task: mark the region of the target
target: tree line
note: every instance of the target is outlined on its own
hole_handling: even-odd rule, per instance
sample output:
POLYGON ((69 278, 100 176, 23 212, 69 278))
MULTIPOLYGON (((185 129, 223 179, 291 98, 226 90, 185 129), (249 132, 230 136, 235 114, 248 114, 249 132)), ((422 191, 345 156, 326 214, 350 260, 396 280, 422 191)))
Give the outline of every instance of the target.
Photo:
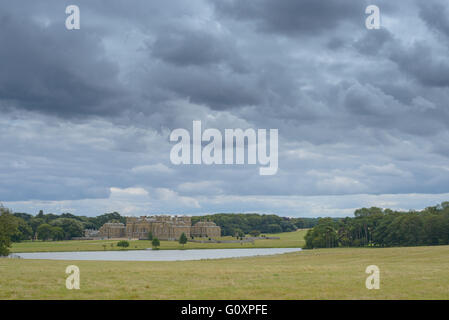
MULTIPOLYGON (((126 217, 122 216, 117 212, 107 213, 94 217, 80 216, 69 213, 63 213, 59 215, 51 213, 44 214, 41 209, 38 214, 34 215, 18 212, 14 213, 10 212, 14 218, 17 229, 13 234, 11 240, 15 242, 38 239, 39 240, 66 240, 76 237, 83 237, 85 229, 92 229, 97 230, 104 224, 108 222, 115 222, 126 223, 126 217)), ((246 214, 223 214, 225 213, 202 216, 196 216, 192 217, 192 224, 205 219, 212 221, 222 228, 222 235, 231 235, 231 236, 248 234, 252 231, 256 231, 260 233, 275 233, 293 231, 299 228, 309 228, 314 226, 318 222, 318 218, 287 218, 274 215, 246 214)))
POLYGON ((224 236, 242 236, 246 234, 269 233, 276 233, 293 231, 299 228, 311 228, 318 222, 318 218, 292 218, 282 217, 275 215, 252 214, 230 213, 218 213, 210 215, 192 217, 192 225, 199 221, 207 220, 212 221, 221 227, 223 237, 224 236))
POLYGON ((375 207, 358 209, 354 212, 354 217, 349 217, 341 219, 321 218, 315 226, 307 232, 305 237, 306 243, 306 248, 356 247, 372 246, 377 247, 409 246, 432 245, 442 245, 449 244, 449 202, 444 202, 438 205, 426 208, 420 211, 394 211, 390 209, 383 209, 375 207))
MULTIPOLYGON (((43 240, 67 240, 76 237, 83 237, 85 229, 99 229, 105 222, 118 222, 125 223, 127 219, 116 212, 110 213, 106 213, 96 217, 78 216, 69 213, 65 213, 58 215, 50 213, 46 214, 41 210, 36 216, 26 213, 10 213, 14 222, 17 227, 10 238, 14 242, 19 242, 25 240, 32 240, 36 239, 43 240)), ((8 209, 3 208, 4 211, 8 209)))

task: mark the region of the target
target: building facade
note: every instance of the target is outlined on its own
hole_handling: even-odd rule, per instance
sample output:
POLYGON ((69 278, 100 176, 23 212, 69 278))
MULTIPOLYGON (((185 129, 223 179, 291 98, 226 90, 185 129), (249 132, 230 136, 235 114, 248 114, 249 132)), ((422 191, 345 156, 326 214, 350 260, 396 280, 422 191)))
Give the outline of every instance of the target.
POLYGON ((194 237, 201 237, 216 238, 221 236, 221 228, 213 222, 207 221, 201 221, 192 226, 190 217, 182 216, 142 216, 140 217, 127 217, 126 222, 126 226, 121 223, 106 223, 99 229, 98 236, 102 238, 117 238, 140 239, 148 239, 149 231, 155 237, 161 240, 178 240, 183 232, 187 238, 194 237))
POLYGON ((100 234, 99 230, 91 229, 85 229, 84 233, 84 237, 88 238, 92 238, 99 237, 100 235, 100 234))
POLYGON ((188 237, 190 237, 191 221, 191 217, 151 216, 144 216, 140 217, 128 217, 126 223, 126 235, 128 238, 147 239, 150 231, 153 236, 161 240, 178 240, 183 232, 188 237))
POLYGON ((207 221, 199 221, 193 226, 191 228, 190 235, 196 237, 201 237, 216 238, 221 236, 221 228, 214 223, 215 222, 207 221))
POLYGON ((122 223, 105 223, 99 230, 98 235, 99 237, 104 238, 122 238, 126 236, 126 229, 124 224, 122 223))

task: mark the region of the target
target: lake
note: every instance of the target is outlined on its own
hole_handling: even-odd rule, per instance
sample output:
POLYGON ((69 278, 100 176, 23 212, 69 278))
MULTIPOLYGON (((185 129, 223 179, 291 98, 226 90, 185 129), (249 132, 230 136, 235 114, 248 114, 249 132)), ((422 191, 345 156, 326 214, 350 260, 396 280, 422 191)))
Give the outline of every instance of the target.
POLYGON ((301 251, 301 248, 255 248, 251 249, 200 249, 178 250, 134 250, 112 251, 94 251, 72 252, 45 252, 23 253, 14 254, 24 259, 66 260, 119 261, 182 261, 193 260, 212 259, 233 258, 280 254, 301 251))

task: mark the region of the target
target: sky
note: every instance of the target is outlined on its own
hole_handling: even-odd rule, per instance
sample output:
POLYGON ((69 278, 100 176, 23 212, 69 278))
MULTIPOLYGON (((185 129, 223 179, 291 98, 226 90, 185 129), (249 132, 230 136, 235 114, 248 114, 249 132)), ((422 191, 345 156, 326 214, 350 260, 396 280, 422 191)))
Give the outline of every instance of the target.
POLYGON ((356 208, 376 206, 401 210, 420 209, 449 200, 449 3, 444 0, 419 1, 345 0, 214 0, 158 0, 20 1, 4 0, 0 7, 0 203, 14 211, 35 214, 39 211, 93 216, 116 210, 124 215, 171 214, 196 215, 219 212, 247 212, 272 213, 290 217, 351 216, 356 208), (203 128, 232 129, 279 129, 279 169, 275 175, 261 176, 257 165, 173 165, 170 160, 170 133, 177 128, 192 130, 193 120, 201 120, 203 128), (80 10, 80 30, 66 30, 67 5, 77 5, 80 10), (378 5, 382 24, 379 29, 366 29, 367 5, 378 5))

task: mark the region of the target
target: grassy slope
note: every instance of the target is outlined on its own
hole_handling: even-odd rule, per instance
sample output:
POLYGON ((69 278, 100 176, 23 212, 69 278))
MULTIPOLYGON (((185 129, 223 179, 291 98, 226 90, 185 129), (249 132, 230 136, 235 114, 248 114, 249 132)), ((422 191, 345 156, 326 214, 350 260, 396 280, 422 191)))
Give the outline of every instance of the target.
MULTIPOLYGON (((386 248, 344 248, 311 250, 280 255, 233 259, 174 262, 133 262, 61 261, 0 259, 0 299, 7 299, 449 299, 449 246, 386 248), (81 290, 66 290, 65 285, 65 268, 70 264, 75 264, 81 269, 81 290), (365 285, 365 268, 372 264, 379 266, 381 274, 381 290, 366 290, 365 285)), ((296 235, 292 233, 282 235, 290 239, 284 239, 279 241, 297 241, 296 235)))
MULTIPOLYGON (((106 244, 106 250, 122 250, 122 249, 116 246, 118 240, 86 240, 78 241, 73 240, 69 241, 39 241, 33 242, 29 241, 20 243, 14 243, 10 252, 16 253, 21 252, 40 252, 69 251, 101 251, 105 249, 102 245, 106 244)), ((238 248, 263 248, 276 247, 280 248, 287 247, 302 247, 304 244, 304 236, 307 230, 297 230, 299 231, 276 234, 271 234, 268 236, 280 236, 281 240, 256 240, 254 245, 250 243, 212 244, 206 244, 189 242, 184 247, 185 249, 238 248)), ((151 248, 151 241, 141 240, 130 241, 130 247, 126 248, 129 250, 151 248)), ((183 249, 182 245, 175 241, 161 241, 161 249, 183 249)), ((229 237, 222 237, 222 239, 236 240, 235 238, 229 237)))

